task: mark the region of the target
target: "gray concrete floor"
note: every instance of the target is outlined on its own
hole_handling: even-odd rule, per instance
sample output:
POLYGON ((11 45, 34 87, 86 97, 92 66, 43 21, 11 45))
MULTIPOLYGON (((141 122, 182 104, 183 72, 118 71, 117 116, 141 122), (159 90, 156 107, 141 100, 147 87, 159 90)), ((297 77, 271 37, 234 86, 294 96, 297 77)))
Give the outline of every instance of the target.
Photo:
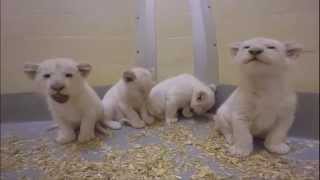
MULTIPOLYGON (((167 144, 174 149, 177 148, 176 144, 164 141, 158 133, 165 133, 166 131, 165 127, 157 129, 153 131, 151 127, 147 132, 156 132, 154 133, 148 133, 144 136, 139 138, 134 142, 130 142, 130 138, 142 132, 146 132, 146 130, 140 129, 135 129, 126 126, 119 130, 110 130, 113 136, 104 138, 105 144, 112 148, 123 149, 128 149, 138 144, 142 146, 149 144, 167 144)), ((37 121, 33 122, 7 123, 1 124, 1 138, 3 139, 11 137, 17 137, 27 139, 35 139, 41 137, 47 137, 50 141, 54 142, 56 130, 47 131, 47 129, 54 123, 51 121, 37 121)), ((319 162, 319 141, 291 137, 289 141, 291 146, 294 147, 290 153, 282 157, 290 159, 305 161, 311 160, 319 162)), ((191 146, 184 146, 186 154, 187 160, 196 157, 201 159, 202 163, 206 165, 219 174, 224 176, 233 174, 232 179, 239 179, 240 176, 235 174, 239 173, 230 169, 221 168, 221 164, 213 158, 207 155, 194 146, 190 145, 191 146)), ((191 129, 194 137, 198 139, 206 139, 210 133, 210 122, 202 120, 197 120, 183 119, 178 122, 178 124, 191 129)), ((19 179, 23 177, 31 179, 37 179, 42 172, 37 169, 27 169, 20 171, 5 171, 1 172, 1 179, 6 179, 10 180, 19 179)), ((95 150, 88 150, 83 156, 93 161, 98 160, 103 157, 104 153, 91 153, 95 150)), ((183 172, 177 175, 184 179, 190 179, 190 178, 194 172, 191 171, 183 172)), ((255 141, 255 152, 263 149, 261 141, 255 141)), ((314 178, 316 179, 320 176, 318 171, 314 178)), ((179 158, 177 155, 176 160, 179 165, 179 158)), ((55 144, 53 146, 59 146, 61 145, 55 144)))

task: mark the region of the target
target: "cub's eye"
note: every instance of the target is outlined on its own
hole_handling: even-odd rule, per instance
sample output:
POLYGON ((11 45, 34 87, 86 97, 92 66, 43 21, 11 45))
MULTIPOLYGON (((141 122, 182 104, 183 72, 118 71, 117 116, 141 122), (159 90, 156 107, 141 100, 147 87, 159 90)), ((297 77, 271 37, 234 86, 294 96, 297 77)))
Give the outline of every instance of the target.
POLYGON ((275 46, 267 46, 268 49, 276 49, 275 46))
POLYGON ((45 74, 44 73, 43 78, 47 79, 51 77, 51 75, 49 74, 45 74))
POLYGON ((69 78, 73 77, 73 74, 69 73, 67 73, 66 72, 65 77, 69 78))
POLYGON ((244 46, 243 48, 245 49, 249 49, 251 47, 249 46, 244 46))

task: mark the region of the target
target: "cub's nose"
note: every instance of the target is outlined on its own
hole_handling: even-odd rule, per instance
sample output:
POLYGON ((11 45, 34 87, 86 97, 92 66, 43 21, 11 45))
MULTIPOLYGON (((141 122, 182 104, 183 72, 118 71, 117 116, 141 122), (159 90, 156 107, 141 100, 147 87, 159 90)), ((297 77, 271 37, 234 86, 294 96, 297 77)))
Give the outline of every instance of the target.
POLYGON ((257 48, 251 48, 249 51, 250 54, 255 56, 261 54, 263 51, 263 49, 257 48))
POLYGON ((55 83, 53 84, 52 84, 50 88, 55 91, 60 91, 64 89, 65 87, 65 85, 60 83, 55 83))

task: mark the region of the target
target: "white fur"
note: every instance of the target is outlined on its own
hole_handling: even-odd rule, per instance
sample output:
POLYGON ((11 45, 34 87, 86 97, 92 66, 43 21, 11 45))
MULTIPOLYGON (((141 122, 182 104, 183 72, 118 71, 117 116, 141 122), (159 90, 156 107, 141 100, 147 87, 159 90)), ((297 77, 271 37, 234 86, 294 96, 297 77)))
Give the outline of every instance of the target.
POLYGON ((177 112, 179 109, 183 109, 182 113, 186 117, 193 117, 193 112, 197 114, 204 114, 214 105, 215 101, 214 88, 213 90, 197 79, 193 76, 188 74, 183 74, 163 81, 158 84, 154 87, 152 89, 149 96, 148 111, 154 116, 161 119, 165 118, 166 123, 170 124, 178 121, 177 116, 177 112))
MULTIPOLYGON (((78 139, 79 142, 89 141, 95 137, 95 127, 97 122, 103 119, 103 109, 101 101, 95 92, 86 81, 85 78, 89 73, 92 67, 88 64, 79 64, 72 59, 62 58, 58 58, 56 59, 52 59, 46 60, 39 64, 26 64, 24 68, 25 73, 32 79, 34 80, 38 91, 45 96, 52 116, 59 128, 56 141, 63 144, 70 142, 76 139, 75 129, 80 128, 78 139), (56 84, 65 86, 60 92, 61 94, 69 96, 69 99, 65 102, 60 103, 54 100, 51 95, 57 93, 57 92, 51 88, 56 84)), ((101 129, 101 124, 97 127, 101 129)))
POLYGON ((155 82, 152 79, 152 75, 147 69, 136 67, 138 68, 133 68, 124 72, 122 77, 105 95, 103 99, 103 104, 105 112, 105 118, 108 120, 117 120, 121 122, 125 122, 129 123, 132 127, 139 128, 143 128, 145 125, 145 123, 150 124, 152 123, 152 119, 150 119, 145 106, 146 101, 149 93, 155 82))
POLYGON ((282 43, 275 40, 263 38, 256 38, 239 43, 232 44, 231 51, 234 57, 234 62, 239 65, 241 74, 239 86, 218 110, 215 116, 215 126, 224 136, 227 142, 231 144, 230 152, 235 155, 242 156, 247 156, 253 151, 253 136, 265 138, 265 146, 269 151, 282 154, 288 152, 290 148, 286 143, 287 133, 293 123, 296 104, 296 95, 289 83, 288 76, 290 64, 298 57, 301 51, 301 47, 297 44, 293 43, 282 43), (248 51, 253 50, 262 50, 263 52, 255 57, 259 60, 251 61, 253 57, 248 51))

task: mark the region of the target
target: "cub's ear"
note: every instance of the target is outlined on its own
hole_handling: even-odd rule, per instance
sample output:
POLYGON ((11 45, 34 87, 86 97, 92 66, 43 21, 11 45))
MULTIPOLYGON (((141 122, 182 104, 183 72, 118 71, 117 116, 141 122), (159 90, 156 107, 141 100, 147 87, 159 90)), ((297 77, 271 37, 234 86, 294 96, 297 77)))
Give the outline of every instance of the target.
POLYGON ((233 42, 235 43, 231 43, 229 46, 230 48, 230 52, 232 56, 236 56, 236 55, 239 50, 241 46, 242 42, 233 42))
POLYGON ((123 76, 123 80, 127 83, 132 82, 136 79, 136 76, 134 72, 130 70, 128 70, 124 72, 122 76, 123 76))
POLYGON ((87 77, 90 73, 92 69, 92 66, 89 64, 85 63, 81 63, 77 65, 77 67, 82 77, 87 77))
POLYGON ((215 84, 210 84, 208 87, 214 92, 215 92, 217 87, 216 86, 215 84))
POLYGON ((294 59, 298 58, 300 55, 303 49, 302 45, 299 44, 294 42, 286 42, 285 44, 284 42, 286 49, 286 53, 287 57, 294 59))
POLYGON ((201 90, 197 92, 196 91, 195 97, 197 102, 202 102, 208 98, 208 96, 206 92, 205 91, 201 91, 201 90))
POLYGON ((30 79, 34 79, 38 70, 39 66, 40 65, 36 64, 26 63, 24 66, 24 72, 30 79))

